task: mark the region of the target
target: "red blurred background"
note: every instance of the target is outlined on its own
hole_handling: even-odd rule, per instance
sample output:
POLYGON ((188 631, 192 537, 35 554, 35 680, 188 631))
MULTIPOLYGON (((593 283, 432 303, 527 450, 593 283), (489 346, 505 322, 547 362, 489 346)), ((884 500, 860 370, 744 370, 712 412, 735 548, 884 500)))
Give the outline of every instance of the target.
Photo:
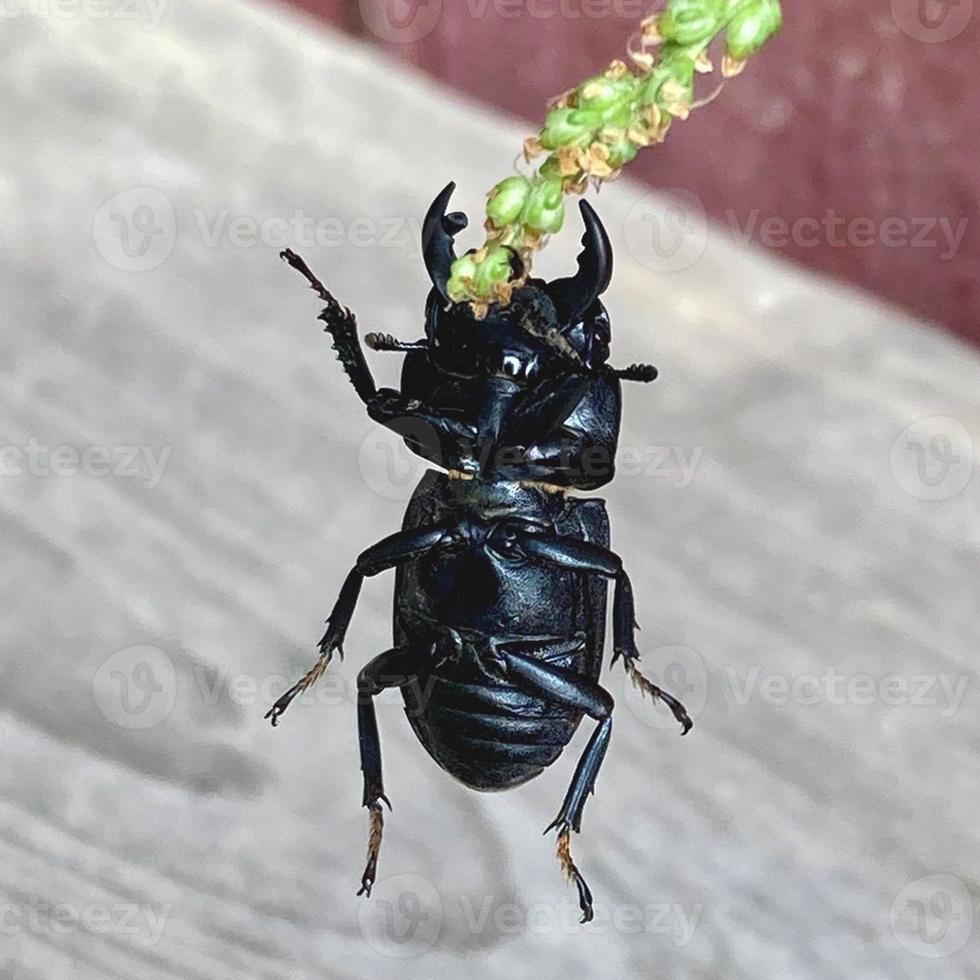
MULTIPOLYGON (((708 214, 738 241, 749 240, 821 272, 851 281, 980 343, 980 233, 975 218, 980 169, 980 91, 974 71, 980 36, 975 0, 822 0, 810 4, 784 0, 784 30, 713 103, 674 128, 663 146, 641 153, 629 172, 664 190, 683 189, 699 196, 708 214)), ((367 39, 474 97, 527 117, 529 136, 543 117, 545 101, 623 54, 627 36, 651 7, 639 0, 295 0, 339 28, 367 39)))

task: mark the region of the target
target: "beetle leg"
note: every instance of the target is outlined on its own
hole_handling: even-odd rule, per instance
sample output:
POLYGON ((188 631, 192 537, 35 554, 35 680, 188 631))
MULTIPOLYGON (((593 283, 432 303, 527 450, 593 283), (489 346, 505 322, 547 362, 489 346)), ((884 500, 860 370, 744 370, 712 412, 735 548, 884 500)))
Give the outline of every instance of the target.
MULTIPOLYGON (((399 423, 409 422, 407 437, 417 436, 416 427, 411 425, 413 420, 439 433, 462 439, 474 439, 474 429, 443 414, 428 410, 422 405, 409 403, 399 391, 387 388, 377 389, 369 367, 365 359, 357 333, 356 319, 349 309, 343 307, 312 272, 301 257, 289 249, 284 249, 279 256, 303 275, 325 305, 319 317, 333 340, 333 346, 355 390, 366 406, 370 417, 399 433, 399 423)), ((403 342, 388 334, 369 333, 364 340, 371 349, 409 352, 428 348, 427 340, 403 342)), ((428 453, 420 451, 427 458, 432 458, 428 453)))
POLYGON ((614 472, 615 445, 570 428, 563 428, 551 439, 536 438, 525 446, 503 445, 497 451, 497 471, 506 479, 515 481, 558 482, 558 477, 562 477, 575 484, 578 489, 590 489, 609 481, 614 472))
POLYGON ((396 532, 364 551, 359 557, 355 566, 348 575, 327 621, 327 628, 319 644, 320 658, 301 680, 278 699, 265 716, 276 727, 279 718, 299 694, 307 690, 323 675, 336 650, 343 659, 343 644, 365 577, 371 577, 405 562, 427 551, 442 540, 446 529, 439 527, 429 527, 396 532))
POLYGON ((364 781, 363 806, 368 808, 370 823, 367 860, 358 895, 370 896, 376 877, 384 824, 382 801, 391 809, 391 804, 384 792, 380 740, 373 698, 385 689, 404 686, 432 667, 435 651, 435 643, 423 648, 397 647, 382 654, 370 661, 360 672, 357 679, 358 697, 358 725, 361 765, 364 781))
POLYGON ((407 398, 395 389, 381 388, 367 404, 368 415, 375 421, 389 428, 400 436, 418 441, 439 434, 471 442, 477 438, 477 432, 475 426, 452 416, 449 412, 432 410, 420 401, 407 398))
POLYGON ((566 878, 576 883, 583 923, 593 919, 592 894, 571 856, 570 831, 580 832, 582 815, 587 798, 594 790, 596 779, 610 741, 612 725, 613 698, 603 687, 572 670, 504 649, 501 654, 509 676, 517 686, 548 700, 585 713, 599 722, 580 760, 558 815, 544 832, 556 829, 558 833, 558 858, 566 878))
POLYGON ((624 666, 634 686, 653 701, 660 700, 668 707, 675 719, 682 727, 682 736, 687 734, 693 727, 693 723, 684 705, 675 697, 651 682, 640 671, 638 665, 639 658, 624 657, 624 666))
POLYGON ((583 916, 580 921, 584 924, 594 918, 593 905, 593 898, 590 888, 578 869, 571 855, 570 836, 570 830, 566 825, 558 833, 556 852, 562 872, 567 881, 574 881, 578 892, 580 908, 583 916))
POLYGON ((640 654, 636 647, 634 631, 640 628, 635 620, 634 600, 631 583, 625 571, 621 569, 616 579, 613 609, 613 632, 614 650, 613 663, 622 656, 625 668, 634 686, 653 701, 660 700, 666 705, 682 728, 681 736, 686 735, 694 725, 681 701, 644 677, 639 668, 640 654))
POLYGON ((613 605, 613 664, 621 657, 634 684, 651 697, 660 699, 666 704, 682 728, 682 736, 694 726, 681 702, 643 677, 637 666, 640 656, 635 641, 634 631, 639 628, 635 620, 634 600, 631 582, 618 555, 606 548, 573 538, 523 533, 519 539, 519 545, 528 555, 568 568, 593 572, 615 581, 613 605))
POLYGON ((343 307, 315 276, 301 257, 287 248, 280 253, 280 257, 304 276, 325 305, 318 318, 324 323, 326 332, 333 338, 333 346, 357 394, 366 404, 375 394, 375 383, 363 354, 357 332, 356 319, 349 309, 343 307))

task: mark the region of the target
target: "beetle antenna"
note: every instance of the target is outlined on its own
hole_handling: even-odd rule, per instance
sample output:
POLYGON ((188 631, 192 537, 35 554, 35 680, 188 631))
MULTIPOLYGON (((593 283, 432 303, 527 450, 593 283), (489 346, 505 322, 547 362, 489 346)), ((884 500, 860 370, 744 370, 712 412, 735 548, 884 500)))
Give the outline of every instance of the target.
POLYGON ((578 869, 571 855, 570 836, 570 828, 566 825, 559 833, 557 841, 557 855, 564 877, 569 881, 574 881, 578 891, 580 908, 582 912, 581 924, 587 923, 594 918, 592 894, 585 880, 578 869))
POLYGON ((373 332, 365 335, 364 341, 367 347, 374 351, 397 352, 405 352, 428 349, 429 345, 426 339, 415 341, 403 341, 396 338, 392 335, 373 332))
POLYGON ((659 373, 657 368, 652 365, 646 364, 632 364, 626 368, 620 369, 611 369, 613 374, 621 380, 648 383, 656 380, 659 373))
POLYGON ((370 818, 367 863, 361 881, 361 887, 357 893, 358 896, 370 897, 371 891, 376 879, 377 867, 383 836, 384 820, 382 806, 378 800, 369 805, 370 818))

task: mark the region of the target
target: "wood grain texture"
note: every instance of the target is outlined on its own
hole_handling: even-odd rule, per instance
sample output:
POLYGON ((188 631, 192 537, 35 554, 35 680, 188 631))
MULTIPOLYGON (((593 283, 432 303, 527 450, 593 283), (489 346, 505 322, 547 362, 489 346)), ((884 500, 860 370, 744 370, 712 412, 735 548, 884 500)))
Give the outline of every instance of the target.
MULTIPOLYGON (((451 177, 471 215, 517 145, 522 129, 353 44, 268 8, 182 0, 153 31, 124 20, 11 18, 0 33, 2 172, 0 395, 4 424, 0 657, 0 975, 6 980, 198 980, 461 975, 890 980, 976 977, 979 966, 969 893, 980 880, 976 846, 978 477, 969 467, 980 427, 976 353, 890 309, 710 233, 697 256, 651 252, 642 231, 665 216, 665 201, 626 181, 605 190, 598 204, 618 252, 611 306, 617 362, 655 361, 662 381, 628 390, 620 476, 607 495, 615 539, 636 586, 646 670, 685 697, 697 723, 688 738, 629 689, 619 669, 603 674, 618 703, 612 746, 574 850, 596 893, 600 920, 582 930, 543 829, 555 813, 587 731, 546 775, 514 793, 480 796, 455 785, 423 754, 393 698, 379 710, 391 801, 378 887, 369 903, 354 899, 365 845, 352 689, 359 666, 390 642, 390 580, 366 586, 341 665, 273 731, 261 718, 270 701, 309 665, 322 622, 358 550, 395 528, 418 471, 364 417, 316 322, 317 300, 275 254, 289 243, 360 316, 361 329, 416 335, 425 294, 416 230, 432 195, 451 177), (927 940, 891 926, 892 909, 908 919, 938 873, 949 906, 925 907, 927 940), (926 704, 878 685, 890 676, 932 679, 926 704), (297 224, 251 236, 248 222, 295 218, 297 224), (832 686, 866 674, 873 692, 832 686)), ((573 224, 541 262, 548 275, 571 268, 577 237, 573 224)), ((376 355, 379 377, 393 381, 397 361, 376 355)))

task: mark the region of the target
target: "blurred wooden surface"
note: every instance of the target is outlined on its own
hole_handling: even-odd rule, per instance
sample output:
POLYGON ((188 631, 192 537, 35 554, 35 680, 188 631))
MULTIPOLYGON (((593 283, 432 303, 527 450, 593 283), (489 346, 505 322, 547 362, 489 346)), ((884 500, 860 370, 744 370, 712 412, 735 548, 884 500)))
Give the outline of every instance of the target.
MULTIPOLYGON (((980 24, 974 0, 826 0, 820 3, 784 3, 785 21, 781 34, 711 106, 674 130, 665 145, 636 159, 630 173, 665 191, 693 193, 729 240, 766 247, 805 266, 856 283, 980 343, 980 175, 977 118, 980 108, 980 89, 974 81, 980 24)), ((525 136, 539 123, 545 102, 624 52, 625 40, 643 14, 664 4, 642 0, 294 0, 297 4, 415 64, 462 91, 531 120, 525 136)), ((707 95, 716 81, 701 79, 707 95)))
MULTIPOLYGON (((680 691, 698 717, 687 739, 610 671, 603 676, 618 702, 614 739, 575 852, 597 895, 600 921, 582 930, 543 831, 561 798, 587 731, 546 775, 514 793, 486 797, 458 787, 423 754, 393 700, 380 710, 391 814, 374 898, 354 898, 365 845, 352 689, 359 666, 389 643, 390 577, 367 585, 346 649, 314 703, 295 706, 275 732, 261 718, 270 700, 310 662, 323 620, 358 549, 396 528, 418 470, 364 416, 316 322, 317 300, 275 255, 290 243, 359 314, 361 329, 416 334, 426 290, 417 241, 418 223, 435 191, 455 177, 461 204, 476 216, 485 190, 510 164, 523 130, 356 45, 268 8, 183 0, 155 28, 123 19, 10 18, 0 34, 2 88, 0 409, 3 417, 0 708, 0 975, 6 980, 194 980, 401 976, 753 978, 975 978, 979 968, 970 889, 977 889, 977 656, 978 481, 972 462, 980 428, 978 354, 890 309, 711 234, 664 249, 671 211, 641 185, 618 182, 597 202, 618 253, 610 304, 616 361, 653 360, 662 381, 628 390, 620 475, 607 494, 615 541, 634 577, 647 671, 680 691)), ((579 234, 573 221, 541 263, 549 276, 571 268, 579 234)), ((392 382, 397 362, 378 355, 378 375, 392 382)))

